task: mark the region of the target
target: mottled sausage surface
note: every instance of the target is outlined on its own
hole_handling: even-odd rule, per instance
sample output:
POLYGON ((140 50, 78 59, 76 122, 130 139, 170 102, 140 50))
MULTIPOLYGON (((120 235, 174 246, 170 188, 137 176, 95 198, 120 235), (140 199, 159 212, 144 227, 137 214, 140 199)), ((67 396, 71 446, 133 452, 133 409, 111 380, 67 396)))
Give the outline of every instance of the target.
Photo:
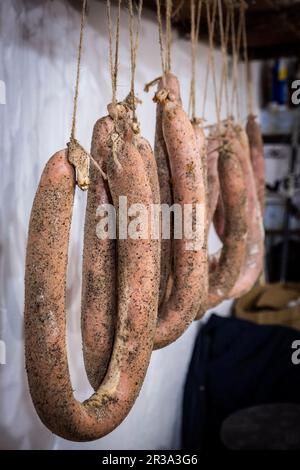
MULTIPOLYGON (((25 345, 26 365, 30 390, 33 402, 42 422, 53 432, 64 438, 79 441, 98 439, 113 430, 128 414, 140 390, 148 365, 152 349, 156 319, 158 292, 156 273, 157 246, 149 237, 144 240, 118 240, 118 319, 112 355, 105 378, 96 393, 82 404, 74 398, 70 379, 66 352, 65 299, 69 236, 75 186, 74 170, 67 160, 67 151, 61 151, 54 155, 45 167, 34 201, 30 221, 26 260, 25 289, 25 345)), ((123 143, 117 155, 120 166, 116 164, 115 158, 110 159, 107 166, 110 191, 115 203, 120 195, 127 195, 131 203, 137 202, 149 207, 153 202, 151 190, 141 157, 130 140, 123 143)))
POLYGON ((213 224, 216 232, 221 241, 223 241, 224 234, 225 228, 225 210, 223 201, 222 196, 220 193, 217 200, 217 204, 213 216, 213 224))
MULTIPOLYGON (((83 353, 86 372, 91 385, 96 390, 104 377, 106 373, 112 350, 116 318, 116 299, 117 295, 116 284, 116 239, 102 239, 97 233, 97 225, 100 221, 98 210, 102 204, 113 204, 107 183, 99 170, 94 164, 90 166, 90 183, 88 193, 85 218, 83 258, 82 290, 81 323, 83 346, 83 353)), ((96 121, 93 131, 91 150, 91 154, 105 174, 107 170, 107 161, 111 150, 108 144, 110 135, 113 130, 113 120, 107 116, 96 121)), ((103 213, 102 217, 107 214, 103 213)))
POLYGON ((139 135, 135 136, 134 143, 140 154, 143 160, 148 177, 150 186, 152 190, 153 196, 154 204, 160 204, 160 189, 158 177, 157 165, 152 148, 149 142, 143 137, 139 134, 139 135))
MULTIPOLYGON (((95 390, 100 386, 103 377, 104 365, 108 363, 111 354, 116 317, 116 298, 117 294, 116 285, 116 276, 117 262, 115 250, 115 241, 106 240, 98 242, 95 240, 94 250, 99 250, 96 253, 90 252, 91 256, 89 262, 93 267, 93 257, 101 256, 100 262, 106 264, 100 269, 96 271, 101 273, 98 286, 98 311, 93 312, 90 308, 86 308, 82 314, 85 320, 82 326, 83 341, 85 356, 85 365, 88 377, 93 377, 89 380, 95 390), (102 279, 103 285, 99 285, 102 279), (112 296, 111 303, 108 302, 112 296), (99 373, 99 363, 101 368, 99 373)), ((134 136, 133 142, 141 157, 147 174, 153 198, 153 203, 158 205, 160 202, 160 196, 156 162, 150 143, 139 134, 134 136)), ((108 142, 109 136, 113 130, 113 122, 109 116, 97 121, 95 125, 92 142, 93 156, 102 167, 102 171, 107 172, 106 164, 110 149, 108 142)), ((159 279, 160 252, 159 235, 159 229, 157 241, 159 248, 156 254, 157 259, 156 261, 157 269, 156 278, 159 279)), ((108 186, 102 179, 99 183, 98 192, 102 188, 108 186)), ((95 206, 93 211, 92 207, 89 208, 91 213, 95 217, 97 207, 95 206)), ((154 216, 154 211, 151 211, 152 217, 151 222, 155 223, 154 216)), ((111 204, 112 200, 108 188, 108 197, 111 204)), ((99 204, 99 198, 94 202, 99 204)), ((102 195, 102 202, 105 202, 102 195)), ((85 246, 85 250, 89 249, 85 246)))
POLYGON ((241 126, 236 125, 232 127, 232 132, 238 137, 233 142, 233 148, 240 160, 246 182, 247 194, 247 218, 248 222, 247 241, 247 250, 244 264, 239 277, 235 285, 230 293, 230 297, 236 298, 241 296, 250 290, 257 280, 263 269, 264 249, 264 235, 263 222, 258 199, 253 171, 251 163, 249 144, 247 135, 245 131, 241 126))
MULTIPOLYGON (((250 290, 254 285, 263 269, 264 249, 264 236, 263 221, 258 196, 257 188, 250 156, 250 151, 248 137, 244 129, 229 119, 226 124, 227 130, 227 135, 231 137, 233 151, 238 155, 246 183, 247 195, 247 247, 245 261, 242 267, 239 277, 230 292, 229 297, 234 298, 238 298, 250 290)), ((214 218, 215 231, 223 242, 225 225, 224 204, 221 197, 219 197, 218 204, 214 218)))
POLYGON ((256 116, 252 115, 249 115, 247 120, 246 131, 248 137, 250 150, 250 154, 254 175, 256 187, 258 198, 260 204, 261 214, 264 215, 265 197, 265 172, 264 149, 262 135, 260 127, 256 120, 256 116))
MULTIPOLYGON (((162 121, 163 106, 158 100, 157 104, 156 115, 155 142, 154 143, 154 153, 157 165, 158 176, 160 191, 160 202, 169 206, 173 204, 172 180, 168 153, 163 134, 162 121)), ((166 291, 169 277, 172 271, 172 235, 169 239, 161 239, 161 255, 160 278, 160 284, 159 305, 161 305, 166 297, 166 291)), ((173 95, 176 99, 181 101, 180 96, 180 88, 178 80, 172 73, 167 72, 158 84, 158 91, 164 89, 173 95)))
MULTIPOLYGON (((219 197, 222 201, 224 211, 222 215, 224 222, 224 229, 222 232, 222 247, 217 253, 209 256, 209 290, 207 302, 207 309, 212 308, 217 305, 228 297, 239 276, 242 267, 245 261, 247 234, 247 210, 246 183, 239 159, 239 157, 233 150, 233 139, 237 138, 221 126, 217 135, 215 132, 215 138, 218 139, 219 144, 218 148, 217 177, 220 183, 220 193, 219 197)), ((200 318, 202 312, 199 312, 196 319, 200 318)))
POLYGON ((218 172, 218 168, 219 148, 221 144, 218 135, 217 131, 215 129, 211 130, 208 138, 207 159, 207 176, 208 198, 208 221, 209 227, 212 220, 216 209, 220 191, 220 185, 218 172))
POLYGON ((157 99, 160 99, 163 107, 162 118, 163 134, 169 157, 173 186, 174 203, 178 204, 184 212, 188 204, 201 207, 202 217, 197 235, 199 243, 194 244, 183 235, 181 239, 174 239, 174 277, 170 296, 163 305, 159 316, 155 338, 155 348, 161 348, 176 340, 187 328, 195 317, 201 306, 205 305, 207 293, 205 291, 207 271, 207 247, 205 239, 206 227, 206 191, 203 170, 194 130, 189 118, 176 98, 172 95, 159 94, 162 90, 157 95, 157 99))
POLYGON ((224 230, 222 239, 223 244, 217 264, 209 273, 209 285, 208 308, 213 308, 228 297, 230 291, 236 283, 245 260, 246 250, 247 224, 247 210, 246 183, 239 159, 232 149, 232 139, 222 138, 223 144, 219 150, 218 169, 220 184, 220 192, 224 209, 224 230))
MULTIPOLYGON (((208 246, 209 220, 209 202, 208 179, 208 163, 207 165, 208 157, 207 153, 208 151, 207 141, 205 133, 202 127, 199 122, 195 121, 194 123, 192 120, 192 124, 195 135, 199 158, 202 165, 202 171, 205 188, 206 219, 205 229, 204 236, 204 249, 208 257, 208 246)), ((203 299, 200 310, 198 313, 200 318, 207 309, 208 296, 209 288, 209 264, 210 260, 208 259, 206 268, 206 272, 201 282, 203 282, 203 292, 206 293, 206 304, 203 299)))
POLYGON ((204 130, 203 129, 199 122, 195 121, 195 122, 191 121, 195 135, 197 148, 198 148, 198 152, 200 160, 202 164, 203 177, 204 179, 206 191, 207 202, 208 204, 208 180, 207 182, 208 174, 208 148, 207 141, 204 130))

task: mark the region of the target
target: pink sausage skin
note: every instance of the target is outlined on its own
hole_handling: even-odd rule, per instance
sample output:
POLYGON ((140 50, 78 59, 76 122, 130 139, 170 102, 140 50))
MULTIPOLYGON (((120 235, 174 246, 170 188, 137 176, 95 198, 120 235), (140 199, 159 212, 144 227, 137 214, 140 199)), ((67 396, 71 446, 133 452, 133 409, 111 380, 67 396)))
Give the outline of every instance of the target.
MULTIPOLYGON (((107 434, 120 424, 132 407, 142 385, 151 354, 156 321, 158 290, 156 275, 157 269, 157 246, 149 237, 145 240, 122 240, 118 245, 118 320, 111 359, 104 380, 96 393, 82 404, 74 398, 69 373, 66 349, 65 306, 66 276, 68 257, 69 234, 71 221, 75 186, 74 170, 67 160, 67 150, 54 155, 45 167, 34 201, 30 219, 26 261, 25 286, 25 350, 26 366, 31 397, 40 419, 51 431, 64 438, 76 441, 84 441, 97 439, 107 434)), ((123 170, 117 171, 113 158, 108 164, 109 187, 113 198, 126 194, 132 203, 136 198, 147 207, 153 203, 151 190, 141 157, 129 140, 122 147, 118 155, 123 170)))

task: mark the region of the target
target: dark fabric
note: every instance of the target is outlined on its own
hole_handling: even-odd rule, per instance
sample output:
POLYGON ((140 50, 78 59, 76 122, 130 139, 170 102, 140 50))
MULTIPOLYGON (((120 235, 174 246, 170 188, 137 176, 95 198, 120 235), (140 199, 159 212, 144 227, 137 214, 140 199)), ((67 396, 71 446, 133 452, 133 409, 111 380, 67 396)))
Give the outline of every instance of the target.
POLYGON ((182 448, 209 451, 223 448, 220 438, 220 430, 223 420, 237 410, 252 406, 268 403, 300 403, 300 365, 293 365, 291 358, 293 351, 291 347, 293 341, 300 338, 299 332, 286 327, 257 325, 237 318, 223 318, 213 314, 207 323, 201 328, 196 341, 185 385, 183 405, 182 440, 182 448))

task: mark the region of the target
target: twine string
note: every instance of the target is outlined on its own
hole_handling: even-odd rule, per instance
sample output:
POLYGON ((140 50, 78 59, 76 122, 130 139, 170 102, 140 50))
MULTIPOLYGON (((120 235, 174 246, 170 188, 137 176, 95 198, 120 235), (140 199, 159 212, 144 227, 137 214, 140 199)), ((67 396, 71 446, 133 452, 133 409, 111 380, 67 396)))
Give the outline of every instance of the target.
POLYGON ((165 56, 164 37, 162 21, 161 8, 161 4, 160 0, 156 0, 157 12, 157 17, 159 36, 160 53, 161 61, 162 73, 164 77, 166 71, 165 60, 165 56))
POLYGON ((215 72, 214 49, 214 42, 213 38, 215 29, 217 0, 213 0, 213 11, 211 16, 210 9, 210 2, 206 0, 206 8, 208 29, 209 39, 209 46, 207 56, 207 61, 206 66, 204 88, 203 96, 202 115, 204 121, 205 117, 206 108, 208 93, 208 84, 210 72, 212 73, 213 81, 214 95, 217 117, 219 113, 219 108, 217 92, 216 77, 215 72))
POLYGON ((133 4, 132 0, 128 0, 129 18, 130 41, 131 59, 131 83, 130 92, 132 103, 133 115, 134 121, 136 118, 136 110, 135 87, 135 82, 136 64, 137 54, 139 43, 139 36, 141 21, 141 16, 143 4, 143 0, 139 0, 136 16, 137 15, 135 29, 134 26, 134 13, 133 4))
POLYGON ((171 53, 172 33, 172 22, 171 24, 172 17, 172 13, 173 1, 171 0, 166 0, 166 57, 165 61, 166 67, 166 72, 169 72, 171 69, 171 53))
POLYGON ((241 3, 241 14, 242 30, 243 50, 243 54, 245 66, 245 72, 247 92, 247 104, 248 114, 252 115, 254 106, 253 95, 253 85, 252 80, 251 65, 249 61, 248 52, 247 36, 246 23, 246 3, 242 0, 241 3))
POLYGON ((228 78, 228 46, 230 26, 230 17, 229 10, 226 8, 225 30, 224 27, 224 17, 223 13, 222 0, 218 0, 219 24, 221 42, 222 62, 222 68, 220 84, 219 97, 219 101, 220 111, 222 108, 223 100, 223 96, 225 93, 225 112, 228 117, 229 111, 229 101, 228 78))
POLYGON ((84 30, 86 15, 86 1, 88 0, 83 0, 82 5, 80 31, 78 50, 77 56, 76 77, 75 86, 75 90, 73 102, 73 110, 72 117, 71 132, 70 139, 72 142, 75 138, 76 132, 76 123, 78 103, 79 87, 80 76, 81 66, 81 61, 83 42, 84 30))
POLYGON ((239 54, 241 38, 241 22, 239 17, 238 30, 236 32, 235 17, 234 4, 235 3, 231 2, 230 10, 231 16, 231 31, 232 53, 233 67, 232 90, 231 101, 232 105, 231 112, 232 116, 234 113, 234 104, 236 109, 236 116, 239 122, 240 118, 240 100, 238 83, 239 81, 239 69, 238 71, 239 54))
POLYGON ((161 10, 161 0, 156 0, 157 20, 158 24, 159 38, 160 52, 161 62, 163 81, 165 81, 165 74, 171 70, 171 53, 172 31, 172 10, 173 4, 172 0, 166 0, 165 30, 164 32, 162 15, 161 10))
POLYGON ((190 90, 189 105, 189 109, 191 113, 192 120, 195 120, 196 116, 196 77, 197 55, 197 48, 199 37, 200 24, 202 5, 202 0, 197 0, 197 6, 196 4, 196 0, 190 0, 191 18, 191 79, 190 90))
POLYGON ((118 0, 118 11, 117 15, 115 36, 113 39, 113 31, 111 9, 111 0, 107 0, 107 18, 109 38, 109 59, 111 79, 112 93, 112 101, 113 105, 116 105, 117 99, 116 100, 117 88, 118 71, 119 53, 120 26, 121 3, 121 0, 118 0), (113 44, 115 41, 115 53, 113 53, 113 44))

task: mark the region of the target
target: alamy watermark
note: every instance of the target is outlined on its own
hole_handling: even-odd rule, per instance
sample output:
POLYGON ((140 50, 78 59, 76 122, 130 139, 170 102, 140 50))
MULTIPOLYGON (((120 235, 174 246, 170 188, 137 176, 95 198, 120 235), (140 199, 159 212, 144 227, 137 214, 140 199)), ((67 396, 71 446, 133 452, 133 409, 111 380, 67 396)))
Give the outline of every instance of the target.
POLYGON ((300 363, 300 340, 296 340, 292 342, 291 348, 295 350, 292 354, 291 359, 293 364, 295 365, 299 365, 300 363))
POLYGON ((102 204, 98 206, 96 214, 100 219, 96 227, 96 233, 98 238, 102 240, 111 239, 116 239, 123 240, 129 238, 135 240, 145 240, 150 239, 155 240, 166 239, 185 240, 185 250, 198 251, 204 246, 205 225, 206 221, 205 206, 203 203, 186 204, 174 204, 170 206, 167 204, 152 204, 148 206, 136 203, 128 206, 128 201, 126 196, 120 196, 117 211, 114 205, 110 204, 102 204))
POLYGON ((300 103, 300 79, 293 81, 291 86, 294 91, 293 91, 291 96, 291 100, 294 105, 299 105, 300 103))

